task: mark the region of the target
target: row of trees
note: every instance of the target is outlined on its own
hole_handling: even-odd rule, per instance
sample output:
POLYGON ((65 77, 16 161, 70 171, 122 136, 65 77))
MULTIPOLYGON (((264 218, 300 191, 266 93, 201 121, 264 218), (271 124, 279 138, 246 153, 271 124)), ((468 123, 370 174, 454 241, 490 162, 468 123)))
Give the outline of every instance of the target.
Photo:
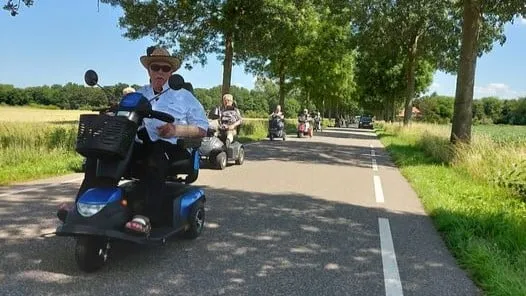
POLYGON ((232 64, 243 63, 248 71, 274 80, 279 87, 279 102, 285 109, 289 108, 285 98, 292 93, 299 93, 303 104, 314 105, 321 109, 347 113, 356 109, 358 104, 367 109, 394 117, 397 104, 402 103, 405 107, 404 125, 410 121, 413 100, 428 87, 436 69, 457 74, 457 88, 454 106, 451 141, 470 141, 471 132, 474 79, 477 57, 490 50, 496 40, 504 44, 503 26, 519 15, 526 15, 526 5, 523 0, 507 0, 505 4, 498 0, 355 0, 306 0, 302 1, 262 0, 168 0, 164 1, 100 0, 100 2, 123 7, 124 15, 118 22, 125 31, 124 36, 131 39, 150 37, 160 44, 170 47, 186 62, 185 67, 191 68, 193 63, 205 64, 207 54, 216 54, 223 57, 223 81, 221 93, 230 92, 232 64))
MULTIPOLYGON (((474 100, 473 105, 472 118, 475 124, 501 124, 526 125, 526 98, 514 99, 508 99, 504 100, 496 97, 487 97, 474 100)), ((433 94, 429 96, 425 96, 415 100, 414 105, 420 110, 421 114, 420 120, 433 123, 451 123, 454 111, 454 97, 440 96, 433 94)))
MULTIPOLYGON (((122 90, 129 85, 121 83, 111 86, 106 86, 104 91, 97 87, 87 87, 77 84, 69 83, 65 85, 57 85, 22 88, 16 88, 11 85, 0 85, 0 104, 11 105, 40 105, 48 108, 71 109, 88 109, 99 108, 117 100, 122 94, 122 90)), ((271 112, 279 102, 279 90, 278 85, 267 79, 261 78, 256 81, 254 89, 250 90, 242 87, 232 86, 230 90, 244 116, 249 117, 264 117, 271 112)), ((205 110, 209 110, 213 107, 218 105, 221 94, 221 85, 209 89, 196 88, 194 92, 199 101, 203 104, 205 110)), ((286 98, 287 109, 284 114, 288 117, 295 117, 300 110, 305 107, 314 110, 315 106, 301 104, 300 92, 292 92, 286 98)), ((135 85, 130 85, 136 89, 141 86, 135 85)))

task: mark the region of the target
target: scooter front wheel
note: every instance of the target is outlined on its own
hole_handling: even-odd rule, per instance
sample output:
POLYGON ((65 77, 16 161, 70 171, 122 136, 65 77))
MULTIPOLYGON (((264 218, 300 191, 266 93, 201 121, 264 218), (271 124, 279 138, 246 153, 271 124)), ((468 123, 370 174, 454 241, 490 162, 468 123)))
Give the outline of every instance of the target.
POLYGON ((108 252, 110 248, 110 244, 106 241, 101 238, 97 237, 91 237, 87 236, 85 237, 80 237, 76 239, 75 256, 76 262, 80 269, 86 272, 93 272, 98 270, 103 267, 103 266, 107 260, 108 252))

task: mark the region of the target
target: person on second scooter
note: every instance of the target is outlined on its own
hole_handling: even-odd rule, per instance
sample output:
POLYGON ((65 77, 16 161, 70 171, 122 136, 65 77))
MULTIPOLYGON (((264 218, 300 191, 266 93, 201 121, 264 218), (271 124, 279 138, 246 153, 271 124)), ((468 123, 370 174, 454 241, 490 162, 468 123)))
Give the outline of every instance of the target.
POLYGON ((284 129, 284 115, 281 110, 281 106, 277 105, 273 112, 269 115, 269 119, 268 123, 269 127, 269 131, 267 137, 271 137, 271 129, 276 129, 280 131, 284 129))
POLYGON ((284 126, 284 122, 283 124, 284 119, 284 115, 281 110, 281 106, 279 105, 277 105, 275 109, 270 115, 270 120, 272 120, 272 118, 277 117, 280 119, 279 126, 279 127, 281 130, 284 126))
POLYGON ((224 138, 226 148, 234 141, 234 138, 237 134, 237 130, 238 126, 242 123, 242 118, 239 109, 235 105, 232 94, 224 94, 223 97, 223 104, 220 109, 220 128, 221 138, 224 138))

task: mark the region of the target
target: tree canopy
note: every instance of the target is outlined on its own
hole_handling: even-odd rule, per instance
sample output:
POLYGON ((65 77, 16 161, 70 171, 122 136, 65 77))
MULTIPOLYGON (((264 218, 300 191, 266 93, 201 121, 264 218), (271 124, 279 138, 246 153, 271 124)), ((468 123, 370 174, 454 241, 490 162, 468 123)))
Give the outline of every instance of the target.
MULTIPOLYGON (((149 36, 157 43, 169 48, 184 61, 184 67, 191 69, 194 64, 206 65, 208 56, 214 55, 223 60, 223 74, 221 85, 208 90, 200 89, 195 91, 205 105, 218 103, 223 93, 232 92, 247 111, 264 114, 280 103, 287 114, 292 114, 303 107, 320 110, 327 116, 356 115, 363 112, 371 113, 382 119, 391 120, 404 108, 404 125, 410 121, 413 105, 425 106, 430 117, 452 117, 451 141, 470 142, 472 122, 521 122, 513 114, 519 114, 523 104, 490 100, 473 100, 474 78, 477 58, 491 50, 496 41, 502 45, 506 40, 503 26, 520 15, 526 16, 526 3, 522 0, 509 0, 504 4, 499 0, 358 0, 354 1, 334 0, 306 0, 302 1, 282 0, 148 0, 96 0, 101 2, 122 7, 125 14, 118 21, 126 38, 135 39, 149 36), (450 111, 451 102, 434 98, 424 102, 418 98, 428 90, 436 69, 457 75, 456 95, 450 111), (255 90, 247 90, 230 85, 233 64, 244 65, 246 71, 258 76, 255 90)), ((52 102, 48 95, 33 93, 29 95, 13 95, 18 91, 11 89, 9 95, 0 99, 9 104, 17 104, 39 96, 45 102, 52 102)), ((31 6, 34 0, 17 1, 6 0, 3 8, 15 16, 22 5, 31 6)), ((75 106, 60 99, 61 107, 75 106)), ((50 90, 41 91, 48 94, 50 90)))

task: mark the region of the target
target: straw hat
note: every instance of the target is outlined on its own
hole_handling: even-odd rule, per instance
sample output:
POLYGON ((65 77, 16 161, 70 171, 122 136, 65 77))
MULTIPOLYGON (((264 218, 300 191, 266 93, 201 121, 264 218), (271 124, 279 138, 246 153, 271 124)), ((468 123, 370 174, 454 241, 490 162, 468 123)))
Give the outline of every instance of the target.
POLYGON ((125 95, 129 93, 135 92, 136 91, 133 87, 127 86, 129 87, 124 88, 122 92, 123 92, 123 95, 125 95))
POLYGON ((171 65, 173 71, 179 69, 181 64, 179 59, 170 55, 170 53, 164 48, 151 46, 147 48, 147 55, 140 57, 140 62, 147 70, 152 62, 162 62, 167 63, 171 65))

